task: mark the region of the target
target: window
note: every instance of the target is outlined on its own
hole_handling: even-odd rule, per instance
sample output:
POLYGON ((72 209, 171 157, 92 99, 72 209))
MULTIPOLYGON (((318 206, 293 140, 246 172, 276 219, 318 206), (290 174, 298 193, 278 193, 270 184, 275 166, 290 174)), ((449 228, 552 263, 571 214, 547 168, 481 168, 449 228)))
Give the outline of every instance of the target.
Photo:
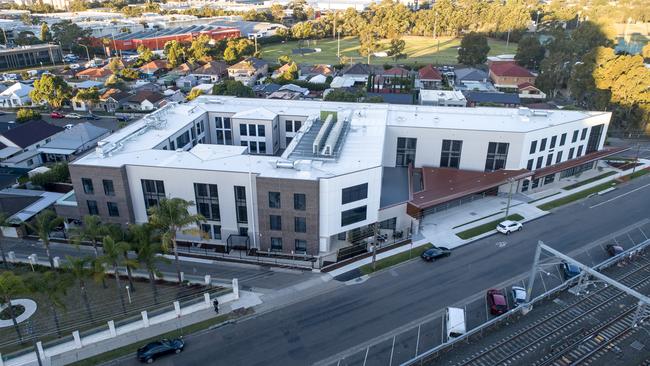
POLYGON ((560 138, 560 141, 559 146, 564 146, 566 141, 567 133, 563 133, 560 138))
POLYGON ((395 230, 396 228, 396 223, 397 218, 395 216, 394 218, 388 219, 385 220, 379 223, 379 228, 382 229, 391 230, 395 230))
POLYGON ((256 154, 258 153, 258 148, 257 150, 258 145, 256 141, 249 141, 249 150, 251 153, 256 154))
POLYGON ((266 146, 265 142, 259 142, 258 145, 258 153, 261 154, 266 154, 266 146))
POLYGON ((237 223, 248 223, 247 217, 246 194, 246 190, 244 186, 234 186, 235 200, 236 211, 237 223))
POLYGON ((298 233, 306 233, 307 230, 306 225, 306 218, 304 217, 295 217, 294 220, 294 231, 298 233))
POLYGON ((572 138, 572 141, 570 142, 574 143, 576 142, 578 137, 579 131, 580 130, 574 130, 572 138))
POLYGON ((176 145, 180 148, 184 147, 186 145, 190 142, 190 138, 189 131, 186 131, 176 139, 176 145))
POLYGON ((551 153, 552 154, 548 154, 547 157, 545 166, 550 166, 552 164, 553 154, 551 153))
POLYGON ((281 217, 282 216, 276 215, 270 215, 269 218, 270 226, 270 230, 275 230, 280 231, 282 230, 281 217))
POLYGON ((282 251, 282 238, 276 237, 271 237, 271 251, 282 251))
POLYGON ((584 146, 579 146, 577 151, 576 158, 580 157, 581 155, 582 157, 583 147, 584 146))
POLYGON ((285 145, 288 146, 289 146, 289 145, 291 142, 293 138, 291 137, 285 137, 285 145))
POLYGON ((256 125, 254 124, 249 124, 248 127, 249 136, 256 136, 256 125))
POLYGON ((222 239, 221 230, 221 225, 212 225, 213 231, 213 239, 217 240, 221 240, 222 239))
POLYGON ((114 202, 107 202, 107 205, 109 216, 114 217, 119 217, 119 210, 117 204, 114 202))
POLYGON ((297 210, 302 211, 306 210, 306 195, 302 193, 294 193, 294 210, 297 210))
POLYGON ((194 183, 194 188, 197 211, 208 220, 216 221, 220 221, 220 211, 218 191, 218 185, 212 184, 194 183))
POLYGON ((529 159, 527 163, 527 170, 532 170, 534 162, 534 159, 529 159))
POLYGON ((110 196, 114 196, 115 194, 113 182, 112 180, 103 180, 103 186, 105 194, 105 195, 110 196))
POLYGON ((557 136, 552 136, 550 143, 549 149, 553 149, 556 146, 557 136))
POLYGON ((83 189, 85 194, 94 194, 94 189, 93 184, 91 179, 87 178, 82 178, 81 181, 82 181, 83 189))
POLYGON ((415 161, 416 147, 417 143, 417 139, 413 138, 405 138, 399 137, 397 140, 397 145, 396 166, 407 166, 415 161))
POLYGON ((587 136, 587 132, 588 128, 583 128, 581 132, 580 141, 585 140, 586 136, 587 136))
POLYGON ((230 123, 228 118, 215 117, 217 122, 216 125, 216 144, 227 145, 232 145, 232 132, 230 128, 230 123), (228 119, 228 124, 225 123, 225 119, 228 119), (224 120, 223 125, 220 121, 224 120))
POLYGON ((541 156, 537 158, 536 166, 535 169, 540 169, 542 167, 543 161, 543 157, 541 156))
POLYGON ((215 117, 215 122, 216 128, 220 128, 219 129, 223 128, 223 121, 222 117, 215 117))
POLYGON ((307 242, 304 240, 295 239, 295 252, 298 253, 306 253, 307 249, 307 242))
POLYGON ((546 176, 544 179, 544 183, 545 185, 553 182, 555 178, 555 174, 553 174, 546 176))
POLYGON ((509 143, 504 143, 490 142, 488 147, 488 151, 486 159, 485 170, 488 171, 492 171, 505 168, 509 146, 509 143))
POLYGON ((563 153, 562 151, 559 151, 556 156, 556 162, 555 162, 556 164, 561 162, 563 153))
POLYGON ((224 124, 224 128, 229 129, 231 128, 231 118, 229 117, 223 117, 224 124))
POLYGON ((288 132, 294 132, 293 129, 293 121, 290 120, 286 120, 285 123, 285 131, 288 132))
POLYGON ((531 142, 529 153, 532 154, 534 154, 536 150, 537 144, 537 140, 535 140, 531 142))
POLYGON ((302 121, 296 120, 298 121, 294 121, 294 132, 296 132, 300 130, 302 121))
POLYGON ((269 208, 281 208, 281 196, 280 192, 268 192, 269 208))
POLYGON ((170 150, 175 150, 175 143, 172 139, 172 141, 170 141, 170 150))
POLYGON ((165 198, 165 192, 164 185, 163 181, 155 180, 145 180, 141 180, 141 181, 145 203, 145 207, 148 209, 152 207, 158 206, 160 200, 165 198))
POLYGON ((544 137, 541 141, 540 146, 540 152, 545 150, 546 146, 547 139, 545 138, 544 137))
POLYGON ((34 164, 33 159, 28 159, 27 164, 28 166, 32 166, 34 164))
POLYGON ((587 144, 586 151, 587 154, 598 150, 599 144, 601 137, 604 125, 600 124, 592 127, 590 132, 589 137, 587 144))
POLYGON ((346 204, 352 202, 353 202, 367 198, 367 193, 368 185, 369 184, 366 183, 355 186, 342 189, 342 204, 346 204))
POLYGON ((99 213, 97 203, 95 200, 87 200, 87 204, 88 210, 90 215, 98 215, 99 213))
POLYGON ((257 135, 261 137, 264 137, 265 135, 265 126, 263 125, 257 125, 257 135))
POLYGON ((221 225, 201 224, 201 230, 203 233, 205 237, 216 240, 220 240, 222 239, 221 232, 221 225))
POLYGON ((462 147, 462 141, 458 140, 443 140, 442 145, 440 167, 459 168, 459 165, 462 147))
POLYGON ((341 226, 345 226, 366 220, 367 210, 367 205, 359 207, 344 211, 341 214, 341 226))
POLYGON ((243 136, 247 136, 247 125, 243 124, 240 124, 240 135, 243 136))
POLYGON ((568 160, 569 160, 573 159, 574 153, 575 148, 574 150, 574 148, 570 148, 568 156, 568 160))

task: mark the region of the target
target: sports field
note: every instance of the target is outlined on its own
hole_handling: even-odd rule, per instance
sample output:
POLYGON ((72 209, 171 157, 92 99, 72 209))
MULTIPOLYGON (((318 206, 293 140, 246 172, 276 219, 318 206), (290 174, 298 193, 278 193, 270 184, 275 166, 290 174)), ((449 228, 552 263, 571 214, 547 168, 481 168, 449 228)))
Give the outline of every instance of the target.
MULTIPOLYGON (((397 63, 420 64, 456 64, 457 49, 460 44, 460 38, 441 38, 435 39, 431 37, 406 36, 402 38, 406 41, 405 52, 408 58, 397 60, 397 63)), ((282 55, 288 55, 295 61, 299 63, 313 63, 338 64, 337 53, 337 39, 328 38, 327 39, 303 41, 303 48, 320 48, 321 52, 312 53, 303 55, 297 54, 292 54, 292 49, 298 48, 298 41, 266 45, 262 46, 262 56, 266 61, 277 62, 277 58, 282 55)), ((361 57, 358 52, 359 44, 356 37, 345 37, 340 40, 340 52, 342 57, 350 57, 353 61, 366 62, 366 57, 361 57)), ((506 49, 506 42, 489 39, 490 55, 496 55, 510 53, 515 53, 517 45, 511 42, 506 49)), ((376 57, 372 56, 370 63, 377 64, 396 63, 391 57, 376 57)), ((385 47, 379 51, 388 50, 389 40, 384 40, 380 43, 385 47)))

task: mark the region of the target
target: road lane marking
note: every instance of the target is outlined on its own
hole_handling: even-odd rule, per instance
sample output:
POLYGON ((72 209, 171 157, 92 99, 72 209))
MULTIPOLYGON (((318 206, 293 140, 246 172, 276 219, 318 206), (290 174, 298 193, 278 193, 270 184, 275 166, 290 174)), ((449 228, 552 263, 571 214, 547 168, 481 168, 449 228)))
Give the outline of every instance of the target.
MULTIPOLYGON (((369 345, 366 349, 366 351, 364 359, 363 366, 367 365, 366 364, 367 359, 369 351, 370 346, 369 345)), ((340 363, 340 360, 339 361, 340 363)))
POLYGON ((630 191, 602 202, 591 206, 588 208, 594 208, 605 204, 610 202, 628 195, 642 189, 647 187, 650 186, 650 184, 645 184, 647 185, 642 186, 630 191))

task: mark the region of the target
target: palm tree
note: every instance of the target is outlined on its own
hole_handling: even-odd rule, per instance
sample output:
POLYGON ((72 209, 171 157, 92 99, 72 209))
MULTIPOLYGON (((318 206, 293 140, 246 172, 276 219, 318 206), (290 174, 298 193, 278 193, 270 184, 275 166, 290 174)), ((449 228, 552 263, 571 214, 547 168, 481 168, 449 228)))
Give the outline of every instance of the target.
POLYGON ((123 310, 126 314, 126 309, 124 299, 121 288, 121 284, 119 274, 119 266, 123 265, 129 260, 124 257, 123 253, 128 250, 128 243, 120 241, 121 242, 116 242, 112 237, 106 236, 103 240, 104 255, 100 259, 102 263, 112 267, 116 282, 117 290, 123 310))
POLYGON ((36 216, 33 223, 25 223, 32 231, 36 232, 40 239, 43 241, 50 264, 51 268, 54 268, 54 262, 49 247, 50 243, 49 236, 50 232, 62 224, 64 219, 60 217, 52 210, 48 209, 43 211, 36 216))
MULTIPOLYGON (((176 237, 178 231, 183 229, 190 225, 195 224, 197 225, 206 220, 201 214, 190 214, 188 208, 194 205, 193 202, 184 200, 180 198, 172 198, 170 199, 162 199, 157 206, 149 209, 150 219, 151 224, 162 231, 161 239, 162 243, 162 248, 166 251, 172 250, 175 258, 175 264, 179 282, 181 282, 180 265, 176 237)), ((198 229, 185 229, 184 232, 198 232, 198 229)))
POLYGON ((128 256, 128 251, 131 250, 131 243, 127 239, 124 231, 120 225, 111 225, 106 228, 107 235, 111 237, 114 241, 119 242, 124 242, 124 246, 125 250, 123 254, 125 261, 124 263, 126 267, 127 272, 127 276, 131 290, 136 291, 133 280, 132 274, 132 270, 137 268, 138 262, 134 260, 130 260, 128 256))
POLYGON ((93 321, 93 316, 87 294, 85 282, 87 278, 91 277, 93 273, 91 265, 91 259, 87 257, 77 258, 79 257, 66 256, 66 262, 64 266, 68 273, 72 276, 73 280, 79 284, 79 288, 90 320, 93 321))
POLYGON ((33 293, 44 294, 50 303, 50 308, 52 312, 56 327, 58 336, 61 336, 60 322, 56 308, 66 309, 63 297, 67 294, 67 290, 72 283, 72 277, 68 274, 63 274, 53 271, 48 271, 41 274, 37 272, 28 274, 25 282, 29 291, 33 293))
MULTIPOLYGON (((4 235, 2 234, 2 230, 0 230, 0 252, 5 269, 9 270, 9 266, 6 257, 4 247, 4 235)), ((2 226, 6 224, 8 219, 8 215, 4 212, 0 210, 0 226, 2 226)))
POLYGON ((153 227, 147 223, 142 225, 134 225, 129 227, 129 231, 132 239, 132 244, 137 254, 137 261, 147 270, 154 297, 155 303, 158 303, 156 281, 155 276, 161 277, 161 273, 156 265, 160 262, 169 263, 168 259, 158 255, 162 250, 160 243, 154 242, 153 227))
POLYGON ((90 241, 92 245, 95 252, 95 257, 99 257, 98 243, 101 239, 105 233, 105 227, 102 225, 100 216, 95 215, 86 215, 83 219, 83 226, 73 229, 73 239, 76 244, 79 244, 83 240, 90 241))
POLYGON ((0 302, 8 305, 9 312, 16 332, 21 343, 23 340, 21 332, 17 322, 13 307, 11 304, 11 300, 14 296, 27 292, 22 278, 9 271, 0 273, 0 302))

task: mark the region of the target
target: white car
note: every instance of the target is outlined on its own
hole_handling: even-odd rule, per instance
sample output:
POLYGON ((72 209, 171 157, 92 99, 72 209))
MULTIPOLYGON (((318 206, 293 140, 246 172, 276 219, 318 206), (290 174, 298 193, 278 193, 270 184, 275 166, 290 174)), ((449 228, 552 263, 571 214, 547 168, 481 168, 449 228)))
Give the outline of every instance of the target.
POLYGON ((67 124, 63 127, 66 129, 71 129, 75 126, 72 124, 67 124))
POLYGON ((498 224, 496 228, 497 231, 502 233, 508 235, 512 232, 522 230, 523 227, 522 224, 516 221, 508 220, 507 220, 498 224))
POLYGON ((65 118, 77 119, 81 119, 82 117, 82 116, 76 113, 70 113, 65 115, 65 118))
POLYGON ((514 302, 515 306, 518 306, 525 303, 526 301, 526 289, 522 287, 517 286, 513 286, 512 289, 512 295, 514 302))

